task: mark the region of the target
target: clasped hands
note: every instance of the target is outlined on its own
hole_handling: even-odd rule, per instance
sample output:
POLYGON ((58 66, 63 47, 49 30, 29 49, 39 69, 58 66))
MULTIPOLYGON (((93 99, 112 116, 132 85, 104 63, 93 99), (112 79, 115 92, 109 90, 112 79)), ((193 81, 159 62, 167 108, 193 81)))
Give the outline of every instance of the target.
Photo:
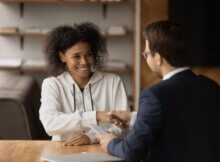
POLYGON ((128 123, 130 119, 130 116, 131 112, 125 111, 112 111, 108 112, 102 111, 97 111, 96 117, 98 122, 109 123, 115 124, 117 126, 121 128, 124 128, 128 126, 128 123))
MULTIPOLYGON (((98 122, 109 123, 115 124, 117 126, 121 128, 123 128, 127 127, 130 119, 131 112, 125 111, 114 111, 110 112, 102 111, 97 111, 96 117, 98 122)), ((91 140, 90 139, 87 135, 83 134, 81 135, 77 135, 73 137, 72 137, 64 142, 64 146, 75 146, 91 144, 91 140)), ((102 143, 108 143, 105 139, 105 142, 103 141, 102 143)), ((101 138, 98 137, 99 141, 101 142, 101 138)), ((109 136, 113 137, 115 136, 111 135, 113 136, 109 135, 109 136)))

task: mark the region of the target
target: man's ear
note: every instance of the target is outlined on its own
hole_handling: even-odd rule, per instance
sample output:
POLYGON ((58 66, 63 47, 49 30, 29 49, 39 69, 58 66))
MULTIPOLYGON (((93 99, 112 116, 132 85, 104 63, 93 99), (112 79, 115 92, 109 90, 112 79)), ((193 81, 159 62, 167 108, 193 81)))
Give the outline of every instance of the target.
POLYGON ((60 52, 59 55, 62 62, 65 63, 66 61, 66 60, 63 53, 60 52))
POLYGON ((163 63, 163 58, 157 51, 154 56, 155 61, 158 66, 161 66, 163 63))

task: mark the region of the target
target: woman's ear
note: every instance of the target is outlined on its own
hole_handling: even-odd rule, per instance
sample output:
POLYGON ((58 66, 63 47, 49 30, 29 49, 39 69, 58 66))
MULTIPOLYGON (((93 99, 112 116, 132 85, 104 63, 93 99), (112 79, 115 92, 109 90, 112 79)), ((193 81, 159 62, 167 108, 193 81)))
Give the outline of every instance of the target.
POLYGON ((158 66, 161 66, 163 62, 163 59, 161 55, 157 52, 156 52, 154 56, 155 61, 158 66))
POLYGON ((60 59, 64 64, 66 61, 64 54, 60 52, 59 54, 60 58, 60 59))

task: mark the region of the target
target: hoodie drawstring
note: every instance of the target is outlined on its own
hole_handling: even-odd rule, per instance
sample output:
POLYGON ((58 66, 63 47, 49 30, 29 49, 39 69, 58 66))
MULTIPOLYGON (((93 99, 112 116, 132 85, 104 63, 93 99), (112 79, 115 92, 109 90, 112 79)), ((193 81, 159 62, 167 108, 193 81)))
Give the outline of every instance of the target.
POLYGON ((76 103, 75 90, 75 85, 73 83, 73 91, 74 103, 74 113, 76 110, 76 103))
POLYGON ((93 102, 91 90, 91 84, 89 84, 89 89, 91 102, 92 107, 92 111, 94 111, 93 102))
MULTIPOLYGON (((92 97, 91 88, 91 84, 89 84, 89 88, 90 98, 92 109, 92 111, 94 111, 93 98, 92 97)), ((73 91, 74 105, 74 111, 73 112, 77 111, 76 110, 76 102, 75 89, 75 84, 73 84, 73 91)), ((85 110, 84 97, 84 95, 82 96, 83 98, 84 112, 85 110)))

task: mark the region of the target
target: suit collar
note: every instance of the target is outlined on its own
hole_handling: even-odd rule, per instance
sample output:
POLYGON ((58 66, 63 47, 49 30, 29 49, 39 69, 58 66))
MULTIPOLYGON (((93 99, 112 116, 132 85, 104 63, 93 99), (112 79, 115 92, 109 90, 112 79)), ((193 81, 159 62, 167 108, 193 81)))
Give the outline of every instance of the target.
POLYGON ((185 76, 195 76, 195 75, 191 69, 187 69, 187 70, 180 72, 176 74, 169 78, 171 79, 172 77, 172 79, 185 76))
POLYGON ((191 68, 187 67, 180 67, 182 68, 177 68, 174 70, 166 74, 163 78, 163 80, 166 80, 177 74, 186 70, 189 70, 191 68))

